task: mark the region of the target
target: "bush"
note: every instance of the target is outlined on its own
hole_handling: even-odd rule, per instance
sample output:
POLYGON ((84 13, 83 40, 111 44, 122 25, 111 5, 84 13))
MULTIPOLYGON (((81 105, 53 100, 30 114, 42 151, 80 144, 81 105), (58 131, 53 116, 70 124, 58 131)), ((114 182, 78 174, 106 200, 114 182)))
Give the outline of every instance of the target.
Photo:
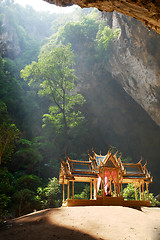
POLYGON ((16 192, 13 196, 13 200, 16 212, 15 211, 16 216, 20 216, 31 212, 35 209, 37 210, 41 209, 41 203, 36 197, 34 192, 28 189, 23 189, 21 190, 16 192))
POLYGON ((43 188, 39 187, 37 191, 38 194, 37 199, 41 201, 43 208, 49 208, 60 207, 62 203, 62 196, 59 183, 58 182, 57 178, 53 177, 55 178, 49 179, 49 183, 48 183, 47 187, 43 188))
POLYGON ((38 176, 34 175, 25 175, 21 177, 17 180, 18 188, 20 190, 21 190, 25 188, 26 189, 28 189, 32 191, 36 191, 38 187, 42 185, 41 179, 38 176))
POLYGON ((0 222, 2 222, 4 218, 5 218, 8 213, 7 209, 9 204, 11 200, 11 198, 10 197, 5 195, 6 194, 0 194, 0 222))
MULTIPOLYGON (((157 200, 155 199, 157 198, 155 198, 153 193, 149 193, 149 198, 150 202, 152 207, 159 206, 160 206, 160 202, 157 200)), ((147 191, 146 192, 145 190, 144 195, 146 201, 148 199, 147 196, 147 191)), ((143 198, 143 193, 142 196, 143 198)))
MULTIPOLYGON (((123 195, 126 200, 135 200, 135 189, 133 184, 128 184, 126 188, 123 191, 123 195)), ((149 193, 149 199, 152 207, 153 206, 160 206, 160 202, 155 198, 153 193, 149 193)), ((144 194, 144 200, 148 200, 147 191, 145 191, 144 194)), ((137 194, 137 199, 140 200, 140 198, 138 188, 136 188, 137 194)), ((143 193, 141 193, 141 199, 143 199, 143 193)))
MULTIPOLYGON (((133 184, 128 184, 126 188, 124 188, 123 193, 124 198, 127 200, 135 200, 135 188, 133 184)), ((137 195, 137 199, 138 197, 138 190, 136 187, 137 195)))
POLYGON ((12 196, 15 191, 16 187, 16 181, 12 174, 8 172, 8 171, 5 167, 4 169, 0 169, 0 222, 7 217, 9 209, 10 209, 11 205, 11 198, 12 196))
POLYGON ((0 194, 2 193, 10 196, 14 193, 15 189, 16 181, 13 175, 10 173, 8 171, 5 167, 4 169, 0 169, 0 194))
POLYGON ((80 194, 75 194, 74 197, 76 199, 90 199, 90 186, 86 184, 83 190, 80 194))

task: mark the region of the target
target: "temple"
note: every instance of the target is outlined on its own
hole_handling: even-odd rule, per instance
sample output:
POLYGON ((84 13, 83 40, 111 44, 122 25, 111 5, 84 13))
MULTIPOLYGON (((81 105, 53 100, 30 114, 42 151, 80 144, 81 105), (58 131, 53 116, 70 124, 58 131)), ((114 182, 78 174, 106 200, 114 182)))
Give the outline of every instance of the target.
POLYGON ((63 185, 63 201, 62 206, 105 206, 109 205, 135 207, 148 206, 150 205, 149 196, 149 184, 153 181, 146 167, 147 163, 142 167, 142 159, 137 163, 122 163, 121 156, 117 158, 117 153, 114 155, 110 149, 107 154, 103 156, 97 154, 93 151, 92 157, 89 153, 89 159, 85 161, 76 160, 72 160, 66 155, 66 161, 61 160, 61 168, 59 178, 59 183, 63 185), (74 195, 76 182, 85 182, 90 184, 90 199, 75 199, 74 195), (124 198, 123 194, 123 190, 129 183, 133 184, 135 191, 135 200, 128 200, 124 198), (65 185, 68 187, 65 189, 65 185))

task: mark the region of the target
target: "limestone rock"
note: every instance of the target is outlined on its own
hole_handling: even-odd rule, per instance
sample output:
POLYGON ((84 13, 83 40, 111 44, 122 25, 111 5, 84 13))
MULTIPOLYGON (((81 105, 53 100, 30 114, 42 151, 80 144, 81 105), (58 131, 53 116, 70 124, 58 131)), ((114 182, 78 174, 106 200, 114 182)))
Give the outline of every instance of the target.
POLYGON ((12 59, 13 59, 21 53, 20 42, 19 43, 19 38, 16 32, 11 25, 10 26, 6 18, 3 18, 3 21, 2 26, 4 30, 0 33, 0 51, 2 56, 11 58, 12 59))
POLYGON ((160 64, 160 59, 158 54, 160 50, 159 41, 160 43, 160 36, 153 31, 149 31, 145 26, 134 19, 115 12, 110 14, 106 13, 106 16, 110 23, 111 27, 121 29, 121 34, 119 38, 114 43, 111 53, 109 61, 110 63, 109 70, 114 78, 122 85, 124 90, 137 102, 140 104, 156 123, 160 126, 160 64))

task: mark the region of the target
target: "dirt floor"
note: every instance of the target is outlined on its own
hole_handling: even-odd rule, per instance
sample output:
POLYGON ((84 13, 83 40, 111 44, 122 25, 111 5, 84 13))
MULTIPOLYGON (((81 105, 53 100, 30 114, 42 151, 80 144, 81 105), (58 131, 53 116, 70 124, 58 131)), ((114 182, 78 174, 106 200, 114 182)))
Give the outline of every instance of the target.
POLYGON ((0 240, 58 240, 56 239, 65 240, 93 240, 97 239, 102 240, 160 240, 160 208, 149 208, 145 207, 140 210, 137 210, 130 208, 118 206, 94 206, 88 207, 64 207, 53 209, 48 209, 40 211, 18 218, 6 223, 0 230, 0 240))

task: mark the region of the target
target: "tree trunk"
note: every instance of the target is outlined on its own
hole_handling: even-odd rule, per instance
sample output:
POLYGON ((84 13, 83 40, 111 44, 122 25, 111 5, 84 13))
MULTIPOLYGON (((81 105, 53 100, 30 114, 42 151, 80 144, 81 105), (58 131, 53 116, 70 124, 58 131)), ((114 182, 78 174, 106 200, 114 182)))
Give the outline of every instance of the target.
POLYGON ((22 204, 22 197, 23 199, 22 195, 20 198, 19 209, 19 218, 21 216, 22 204))
POLYGON ((64 131, 65 145, 65 153, 67 154, 69 150, 69 143, 68 132, 68 128, 66 118, 65 113, 63 110, 63 115, 64 127, 64 131))

